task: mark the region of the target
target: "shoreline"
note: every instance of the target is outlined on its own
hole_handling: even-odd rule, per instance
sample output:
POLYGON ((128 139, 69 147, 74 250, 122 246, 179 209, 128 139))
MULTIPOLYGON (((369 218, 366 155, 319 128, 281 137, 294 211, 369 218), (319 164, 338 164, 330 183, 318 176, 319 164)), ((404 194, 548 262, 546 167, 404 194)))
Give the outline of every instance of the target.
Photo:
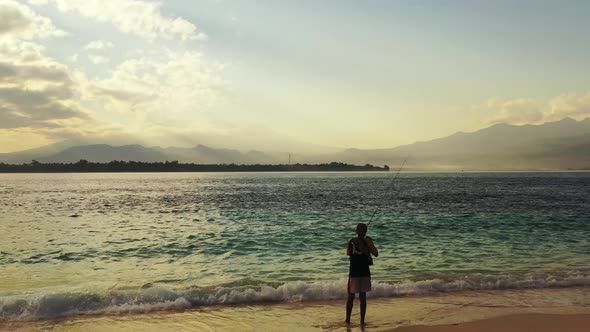
MULTIPOLYGON (((130 170, 114 171, 82 171, 78 170, 72 171, 10 171, 0 170, 0 174, 151 174, 184 173, 267 173, 271 174, 276 173, 387 173, 394 172, 396 169, 388 170, 319 170, 237 170, 233 171, 225 170, 209 170, 205 171, 183 170, 175 170, 159 171, 155 170, 135 171, 130 170)), ((409 169, 402 172, 408 174, 460 174, 465 173, 469 174, 488 173, 545 173, 590 173, 590 169, 557 169, 553 170, 547 169, 527 169, 523 170, 519 169, 501 170, 464 170, 458 169, 454 170, 450 169, 435 170, 421 169, 409 169)))
MULTIPOLYGON (((389 298, 374 298, 368 300, 367 321, 366 331, 435 332, 458 331, 488 331, 483 328, 502 326, 508 320, 497 318, 519 315, 512 324, 516 329, 506 331, 527 331, 522 329, 530 320, 528 315, 542 315, 540 319, 547 322, 539 332, 552 332, 557 330, 549 328, 556 326, 571 325, 579 320, 583 325, 590 321, 590 287, 570 287, 572 288, 478 291, 472 291, 389 298)), ((175 331, 195 330, 214 331, 253 331, 257 330, 292 331, 363 331, 358 322, 358 299, 353 309, 352 324, 348 326, 344 324, 344 300, 278 303, 244 305, 226 305, 196 308, 180 311, 156 311, 145 313, 115 313, 78 316, 53 320, 0 322, 0 329, 17 332, 28 331, 128 331, 175 331)), ((497 327, 495 331, 504 330, 497 327)))

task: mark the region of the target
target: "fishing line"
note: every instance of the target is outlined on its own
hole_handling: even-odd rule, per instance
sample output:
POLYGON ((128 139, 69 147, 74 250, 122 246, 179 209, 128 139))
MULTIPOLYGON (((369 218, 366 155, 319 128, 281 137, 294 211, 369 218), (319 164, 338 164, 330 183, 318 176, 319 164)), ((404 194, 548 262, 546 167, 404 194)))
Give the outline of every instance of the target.
MULTIPOLYGON (((404 160, 401 166, 397 171, 393 178, 392 178, 390 183, 386 190, 386 192, 389 192, 395 183, 396 178, 398 177, 401 171, 405 165, 407 160, 408 159, 410 155, 408 154, 404 160)), ((379 209, 379 206, 377 206, 374 210, 369 221, 368 220, 367 226, 371 223, 374 218, 376 214, 379 209)))

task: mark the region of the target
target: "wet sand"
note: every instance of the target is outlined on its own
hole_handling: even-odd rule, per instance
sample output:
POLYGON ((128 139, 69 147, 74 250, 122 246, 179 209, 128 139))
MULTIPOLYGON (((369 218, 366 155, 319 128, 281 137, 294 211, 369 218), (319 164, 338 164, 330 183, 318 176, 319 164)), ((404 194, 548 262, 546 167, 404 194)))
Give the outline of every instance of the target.
POLYGON ((369 299, 367 315, 367 326, 363 329, 358 323, 358 302, 355 303, 351 326, 344 324, 344 300, 336 301, 228 306, 217 306, 177 312, 153 312, 142 314, 117 314, 88 315, 65 319, 28 322, 0 322, 0 331, 174 331, 366 331, 431 331, 435 332, 458 331, 571 331, 576 332, 585 327, 584 331, 590 330, 590 288, 524 290, 463 292, 414 297, 403 297, 383 299, 369 299))
POLYGON ((586 332, 590 330, 590 314, 567 315, 549 314, 516 314, 471 322, 432 326, 417 326, 403 327, 393 330, 396 332, 494 332, 498 331, 507 332, 586 332))

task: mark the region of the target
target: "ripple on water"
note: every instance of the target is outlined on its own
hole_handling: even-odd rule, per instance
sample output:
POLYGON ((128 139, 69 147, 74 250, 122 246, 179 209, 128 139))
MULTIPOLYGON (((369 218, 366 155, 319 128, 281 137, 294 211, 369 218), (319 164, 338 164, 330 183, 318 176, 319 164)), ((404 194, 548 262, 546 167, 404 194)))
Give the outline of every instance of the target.
POLYGON ((269 282, 291 280, 333 280, 347 275, 347 261, 343 253, 346 239, 354 235, 352 229, 357 222, 367 220, 375 208, 379 208, 369 230, 381 252, 372 269, 375 278, 421 280, 431 277, 472 280, 475 272, 498 278, 507 270, 523 276, 532 271, 586 269, 590 250, 590 174, 471 174, 459 177, 455 174, 402 174, 396 183, 398 190, 394 193, 386 190, 391 174, 359 174, 42 174, 2 179, 1 184, 10 186, 10 191, 0 190, 0 203, 7 212, 1 215, 0 268, 9 264, 21 274, 32 276, 31 283, 43 284, 44 267, 51 268, 65 280, 75 280, 81 284, 109 280, 130 284, 174 280, 187 275, 201 283, 213 285, 247 276, 269 282))

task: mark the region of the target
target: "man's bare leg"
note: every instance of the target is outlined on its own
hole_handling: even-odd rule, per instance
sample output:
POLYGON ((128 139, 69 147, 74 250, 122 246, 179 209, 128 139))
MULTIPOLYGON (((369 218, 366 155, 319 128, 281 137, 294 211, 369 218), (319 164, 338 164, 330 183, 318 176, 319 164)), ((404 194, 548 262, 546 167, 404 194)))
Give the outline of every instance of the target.
POLYGON ((355 295, 354 293, 350 294, 349 292, 346 306, 346 323, 350 323, 350 319, 353 307, 354 299, 355 299, 355 295))
POLYGON ((366 299, 366 294, 365 292, 361 292, 360 294, 359 292, 360 306, 360 311, 361 321, 361 325, 364 325, 365 323, 365 317, 367 304, 366 299))

